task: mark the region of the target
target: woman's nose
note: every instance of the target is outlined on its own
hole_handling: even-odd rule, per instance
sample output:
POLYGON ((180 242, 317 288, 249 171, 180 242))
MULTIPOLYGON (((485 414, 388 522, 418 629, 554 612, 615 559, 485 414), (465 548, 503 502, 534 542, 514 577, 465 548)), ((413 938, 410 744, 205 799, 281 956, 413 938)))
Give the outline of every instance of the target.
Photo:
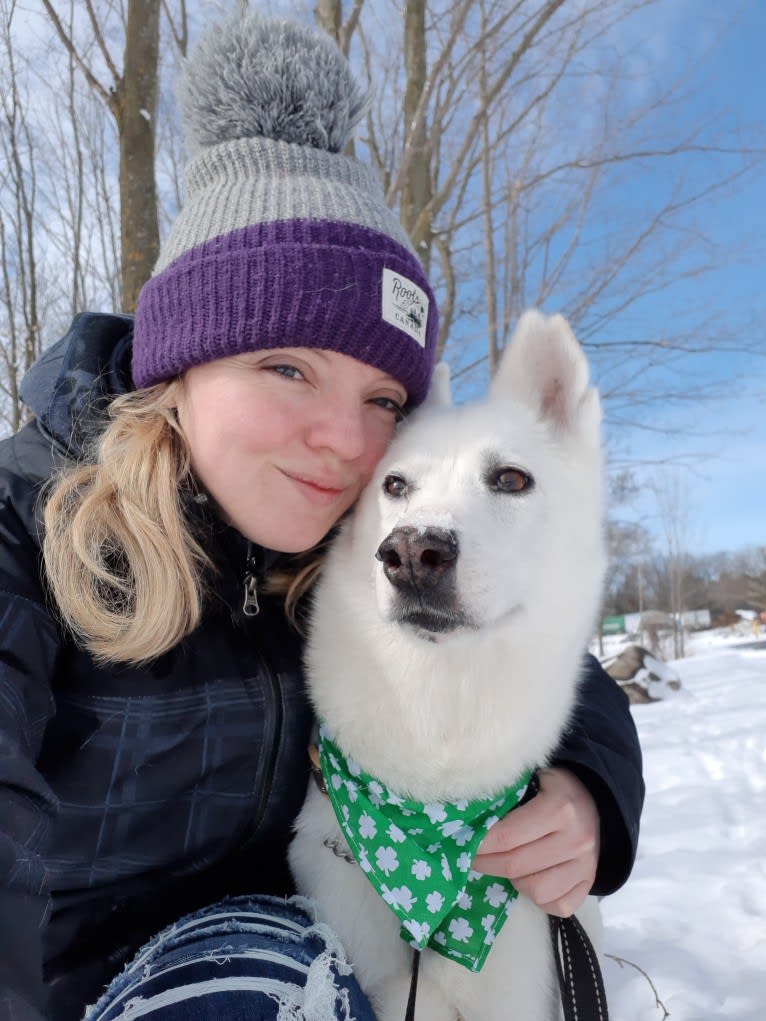
POLYGON ((307 429, 307 441, 311 447, 328 449, 341 460, 350 461, 358 459, 366 449, 365 408, 357 399, 338 397, 323 403, 321 410, 314 418, 307 429))

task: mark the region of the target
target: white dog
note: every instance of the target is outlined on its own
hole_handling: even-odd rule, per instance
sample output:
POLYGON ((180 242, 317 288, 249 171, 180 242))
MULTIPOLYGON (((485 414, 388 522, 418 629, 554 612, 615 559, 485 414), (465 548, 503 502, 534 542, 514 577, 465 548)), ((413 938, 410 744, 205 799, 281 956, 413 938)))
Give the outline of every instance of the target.
MULTIPOLYGON (((589 385, 586 359, 565 320, 531 311, 524 314, 484 402, 451 408, 447 380, 439 374, 427 406, 402 428, 329 555, 317 592, 306 661, 312 698, 328 742, 321 747, 325 782, 339 801, 340 827, 329 798, 311 783, 289 856, 299 890, 316 901, 318 916, 338 933, 381 1021, 403 1021, 415 942, 424 947, 417 993, 417 1021, 540 1021, 558 1016, 556 978, 546 915, 502 881, 473 872, 469 864, 489 825, 518 801, 531 768, 546 764, 576 699, 580 658, 596 620, 603 567, 601 413, 597 392, 589 385)), ((598 909, 591 898, 578 915, 586 929, 598 940, 598 909)))

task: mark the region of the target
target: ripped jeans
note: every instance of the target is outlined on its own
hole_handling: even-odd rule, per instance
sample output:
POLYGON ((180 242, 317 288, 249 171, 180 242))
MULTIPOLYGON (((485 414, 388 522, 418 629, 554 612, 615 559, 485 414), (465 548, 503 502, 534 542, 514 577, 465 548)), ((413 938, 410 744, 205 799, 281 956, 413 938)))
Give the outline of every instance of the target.
POLYGON ((149 942, 111 983, 99 1001, 85 1013, 87 1021, 284 1021, 375 1021, 372 1008, 355 979, 337 938, 326 926, 313 922, 310 903, 297 896, 287 900, 266 896, 231 898, 180 919, 149 942))

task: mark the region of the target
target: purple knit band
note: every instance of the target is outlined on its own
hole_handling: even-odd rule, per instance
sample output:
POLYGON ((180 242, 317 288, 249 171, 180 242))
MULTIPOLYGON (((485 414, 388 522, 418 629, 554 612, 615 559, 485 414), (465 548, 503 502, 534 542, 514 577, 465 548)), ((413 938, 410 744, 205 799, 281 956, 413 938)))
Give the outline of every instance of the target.
POLYGON ((437 305, 416 256, 386 235, 355 224, 322 220, 285 220, 254 224, 220 236, 185 252, 145 285, 138 299, 133 346, 133 378, 139 388, 173 377, 192 366, 239 353, 281 347, 311 347, 343 353, 383 370, 405 385, 410 406, 421 403, 427 392, 434 364, 438 327, 437 305), (427 294, 429 309, 421 343, 382 315, 384 269, 417 287, 427 294))

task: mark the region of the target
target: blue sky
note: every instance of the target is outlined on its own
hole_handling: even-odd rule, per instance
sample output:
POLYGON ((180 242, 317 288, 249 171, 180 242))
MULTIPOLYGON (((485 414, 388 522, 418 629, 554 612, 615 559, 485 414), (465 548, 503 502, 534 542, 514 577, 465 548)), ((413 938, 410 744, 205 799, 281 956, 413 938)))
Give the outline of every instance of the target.
MULTIPOLYGON (((548 314, 578 307, 581 281, 609 266, 609 254, 640 233, 669 201, 679 180, 685 196, 731 173, 745 162, 741 148, 759 149, 753 168, 727 188, 715 189, 664 230, 653 231, 630 261, 626 282, 607 294, 606 305, 643 292, 613 318, 599 305, 577 325, 590 356, 593 379, 605 396, 609 466, 632 470, 638 491, 629 504, 609 507, 613 518, 641 521, 661 552, 665 545, 656 489, 669 489, 679 475, 686 550, 696 555, 766 544, 766 295, 763 284, 766 268, 766 75, 762 54, 766 31, 766 1, 757 0, 663 0, 616 24, 603 41, 606 61, 619 54, 619 65, 605 64, 606 79, 588 77, 592 52, 585 57, 582 77, 569 82, 569 102, 557 110, 562 153, 577 152, 578 140, 603 113, 599 102, 590 103, 588 88, 598 91, 614 72, 620 79, 608 93, 610 122, 617 126, 632 113, 631 106, 655 110, 636 134, 615 141, 617 151, 671 149, 693 134, 708 146, 723 144, 733 151, 616 161, 599 199, 589 207, 577 256, 543 304, 548 314), (634 348, 625 355, 625 340, 685 337, 712 350, 656 366, 634 348), (692 250, 666 263, 665 252, 693 237, 692 250), (705 274, 679 278, 700 259, 711 263, 705 274), (654 107, 655 96, 672 85, 670 97, 654 107), (701 387, 714 393, 703 401, 694 396, 701 387)), ((464 346, 448 346, 458 400, 469 399, 485 388, 485 363, 462 376, 464 367, 478 362, 483 352, 485 324, 476 313, 453 325, 451 340, 466 330, 464 346)), ((541 202, 535 215, 556 217, 554 191, 541 202)), ((528 295, 535 295, 535 265, 529 264, 528 295)), ((563 231, 557 244, 566 249, 569 238, 563 231)), ((476 279, 475 294, 482 294, 482 280, 476 279)))
MULTIPOLYGON (((688 548, 692 553, 737 549, 747 545, 766 545, 766 302, 763 295, 766 276, 766 165, 727 201, 712 211, 708 229, 725 251, 729 245, 733 258, 723 260, 719 271, 699 285, 698 304, 712 299, 732 322, 748 322, 746 339, 755 342, 757 353, 747 356, 718 355, 706 357, 701 367, 709 381, 726 380, 722 396, 668 417, 667 432, 623 435, 618 440, 629 443, 630 453, 648 463, 636 470, 643 492, 632 514, 658 535, 662 533, 651 485, 662 482, 663 472, 656 464, 669 458, 685 482, 688 548), (686 431, 676 435, 672 427, 678 425, 686 431)), ((728 16, 739 10, 739 16, 698 76, 696 100, 689 104, 689 117, 723 109, 731 122, 758 128, 761 140, 766 136, 766 66, 763 59, 763 45, 766 38, 766 4, 756 0, 745 4, 705 2, 678 5, 689 13, 688 31, 693 31, 695 17, 723 9, 728 16)))

